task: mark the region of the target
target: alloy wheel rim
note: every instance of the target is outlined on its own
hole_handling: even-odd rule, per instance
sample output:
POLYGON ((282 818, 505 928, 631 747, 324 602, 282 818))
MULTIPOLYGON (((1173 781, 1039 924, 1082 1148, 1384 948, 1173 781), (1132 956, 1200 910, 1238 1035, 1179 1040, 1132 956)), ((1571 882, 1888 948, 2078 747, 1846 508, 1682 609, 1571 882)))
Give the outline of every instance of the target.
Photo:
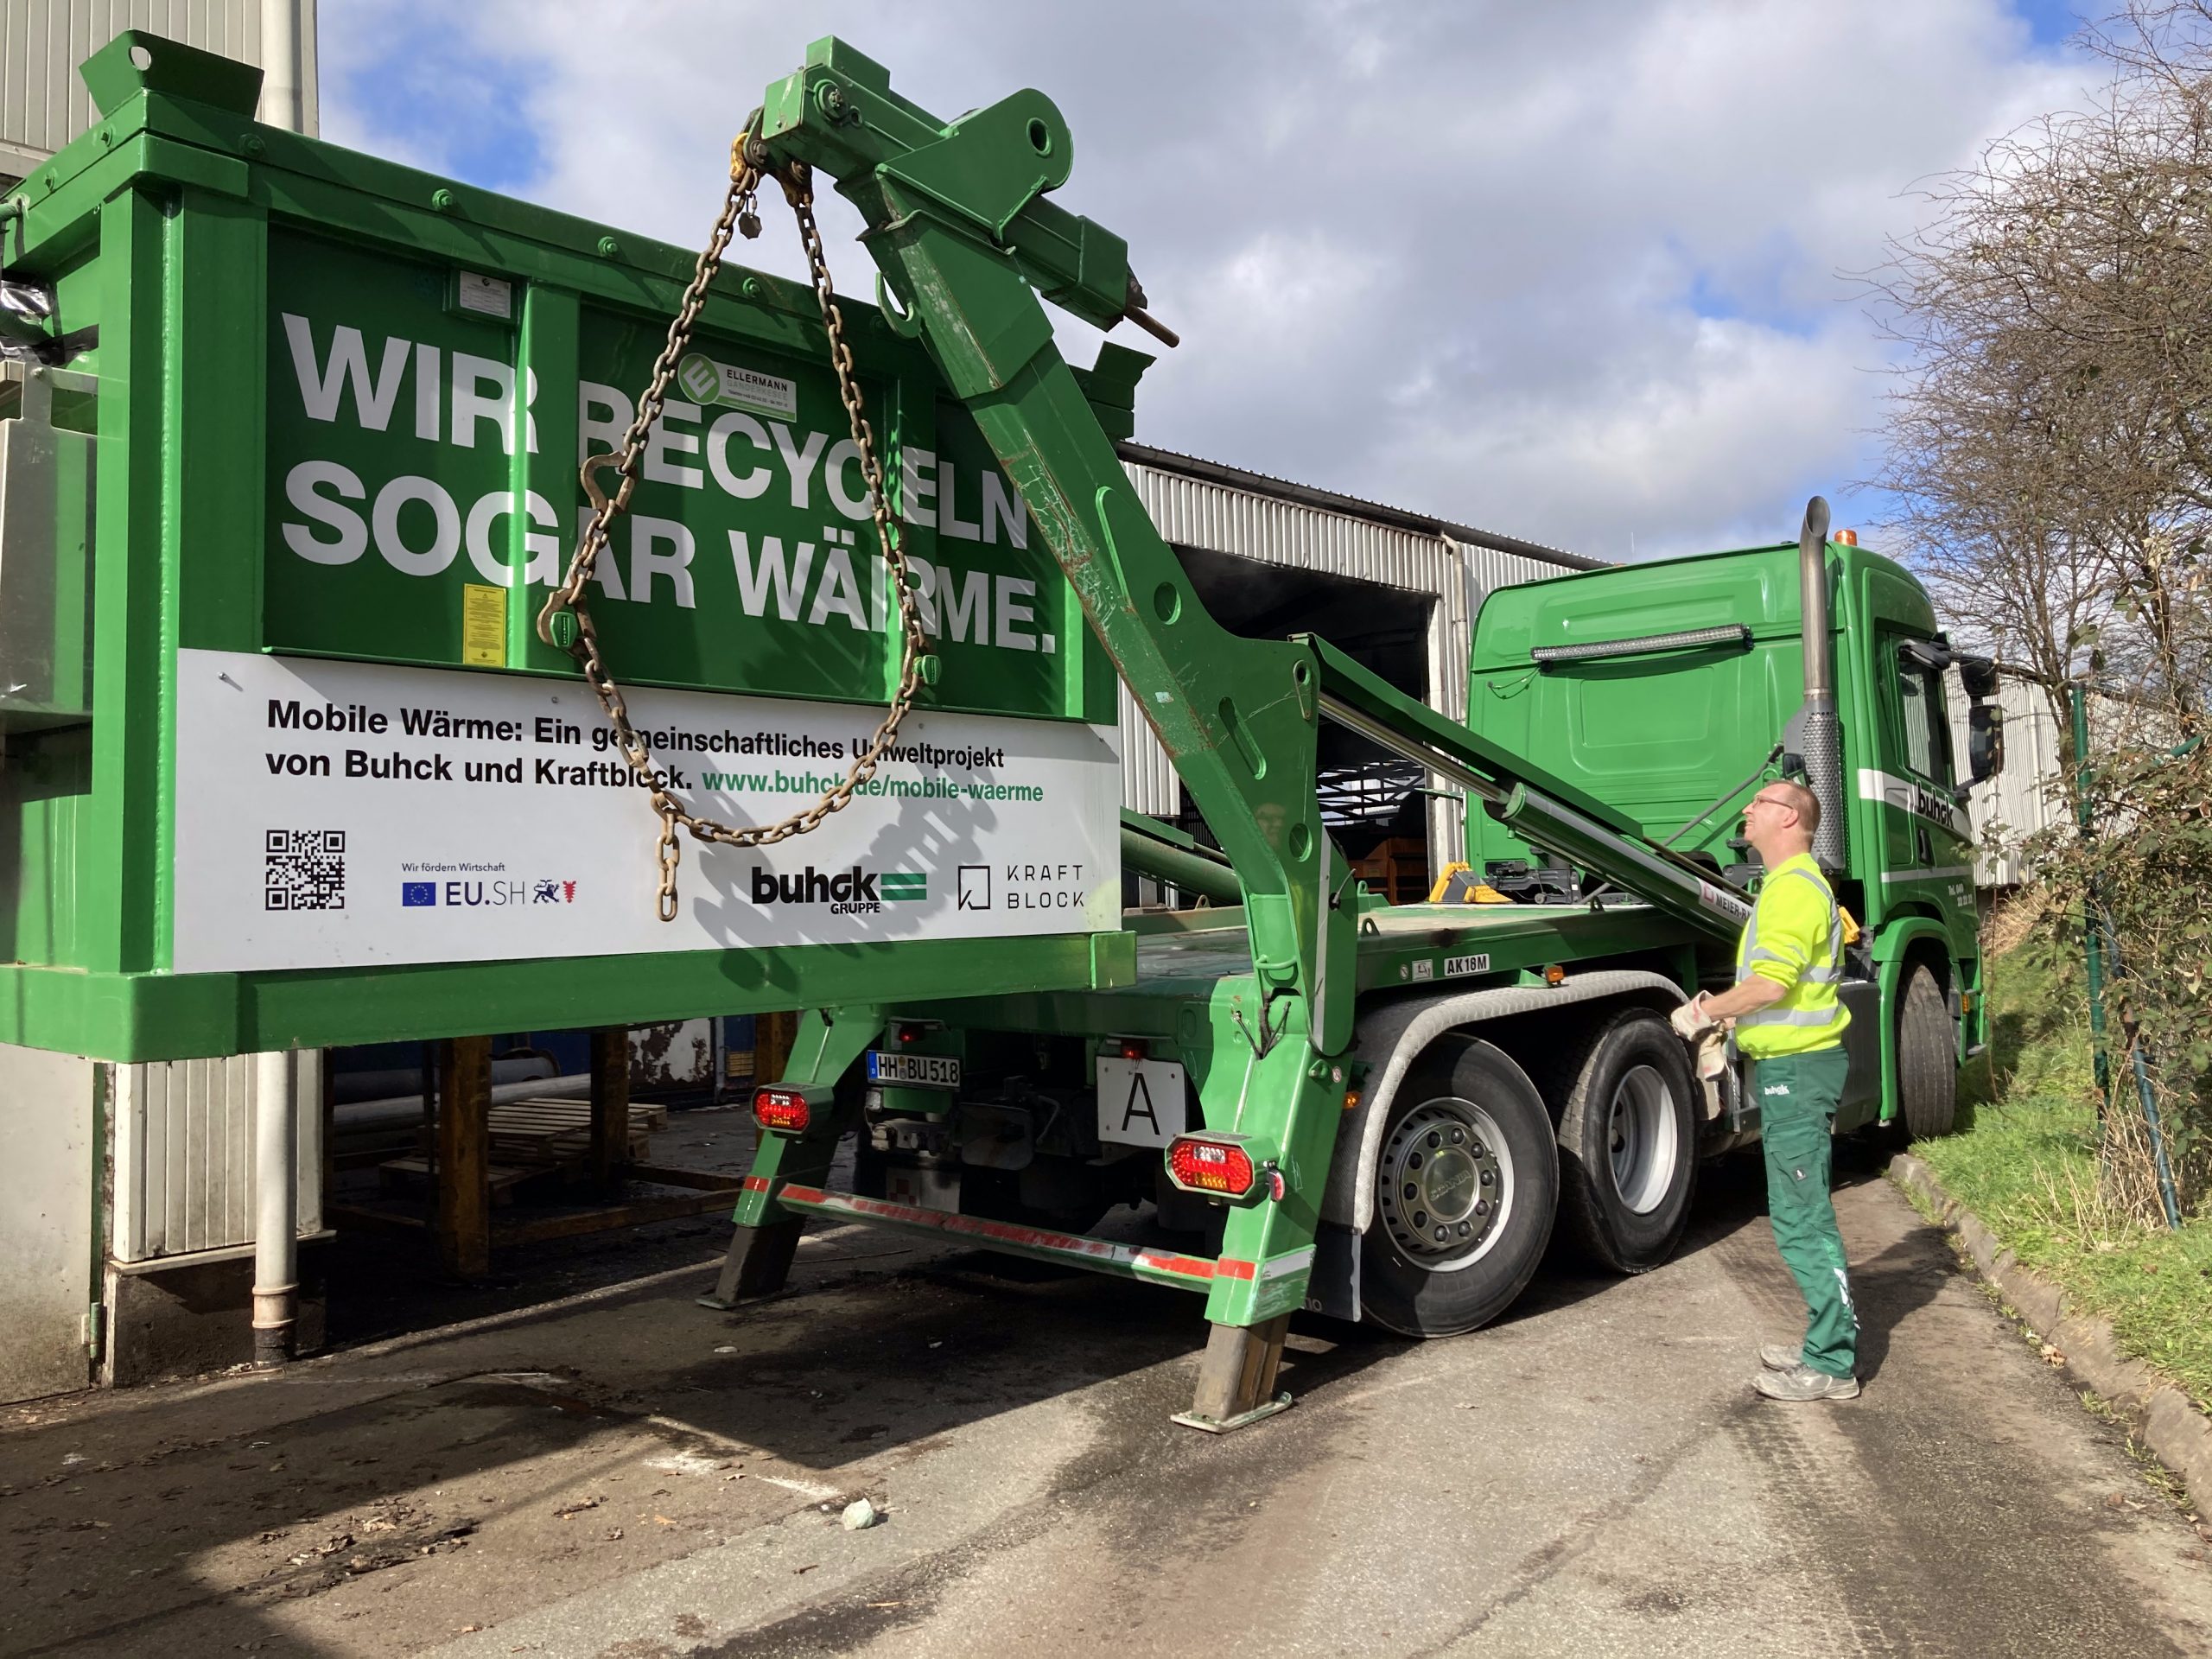
POLYGON ((1379 1166, 1378 1207, 1387 1230, 1403 1254, 1432 1271, 1455 1271, 1481 1259, 1502 1236, 1513 1198, 1513 1159, 1495 1117, 1478 1103, 1452 1096, 1422 1103, 1401 1121, 1386 1141, 1379 1166))

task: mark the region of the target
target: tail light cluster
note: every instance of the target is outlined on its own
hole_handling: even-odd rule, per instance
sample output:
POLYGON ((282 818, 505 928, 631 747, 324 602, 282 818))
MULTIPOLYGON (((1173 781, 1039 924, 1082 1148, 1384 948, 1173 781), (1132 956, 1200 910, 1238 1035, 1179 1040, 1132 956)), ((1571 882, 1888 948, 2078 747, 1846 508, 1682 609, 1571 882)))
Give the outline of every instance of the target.
POLYGON ((1281 1178, 1271 1162, 1255 1155, 1254 1143, 1247 1137, 1229 1134, 1205 1133, 1179 1135, 1171 1141, 1166 1155, 1170 1182, 1181 1190, 1241 1203, 1281 1196, 1281 1178))
POLYGON ((753 1097, 753 1114, 760 1129, 795 1136, 805 1135, 811 1123, 811 1106, 805 1089, 785 1084, 757 1088, 753 1097))

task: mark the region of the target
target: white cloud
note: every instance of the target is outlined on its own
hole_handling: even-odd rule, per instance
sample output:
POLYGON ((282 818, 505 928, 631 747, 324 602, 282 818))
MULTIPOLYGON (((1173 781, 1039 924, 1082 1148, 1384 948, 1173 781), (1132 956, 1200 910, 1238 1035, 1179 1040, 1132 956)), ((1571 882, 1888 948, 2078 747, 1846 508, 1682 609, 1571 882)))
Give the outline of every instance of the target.
MULTIPOLYGON (((950 0, 926 8, 853 0, 808 8, 805 31, 839 34, 889 67, 896 88, 944 117, 1033 85, 1058 99, 1077 138, 1075 175, 1060 200, 1126 236, 1156 311, 1185 334, 1139 392, 1140 435, 1158 444, 1605 555, 1784 537, 1809 488, 1825 487, 1850 521, 1849 480, 1866 473, 1884 353, 1847 278, 1878 262, 1884 237, 1913 222, 1913 181, 1966 162, 1983 141, 2076 96, 2084 66, 2037 49, 2002 0, 1805 5, 1764 0, 1529 6, 1323 0, 1299 6, 950 0)), ((342 76, 355 14, 449 36, 506 67, 535 136, 539 167, 524 193, 563 209, 688 245, 702 238, 719 201, 728 139, 766 83, 795 65, 805 42, 788 6, 484 0, 468 9, 324 0, 331 126, 439 155, 441 111, 348 113, 342 76)), ((840 284, 865 293, 870 271, 842 201, 823 212, 840 284)), ((768 235, 745 255, 787 275, 800 270, 772 203, 768 235)))

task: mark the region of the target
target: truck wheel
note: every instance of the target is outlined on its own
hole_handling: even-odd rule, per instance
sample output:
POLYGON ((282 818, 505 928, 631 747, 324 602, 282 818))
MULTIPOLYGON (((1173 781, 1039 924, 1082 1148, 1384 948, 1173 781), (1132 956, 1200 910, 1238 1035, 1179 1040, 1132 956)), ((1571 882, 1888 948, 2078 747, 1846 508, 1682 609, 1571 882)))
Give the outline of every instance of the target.
POLYGON ((1896 1046, 1899 1110, 1907 1135, 1914 1141, 1948 1135, 1955 1124, 1957 1083, 1956 1046, 1950 1013, 1933 973, 1923 964, 1909 970, 1897 1018, 1896 1046))
POLYGON ((1472 1329, 1502 1314, 1524 1288, 1546 1249, 1558 1203, 1559 1168, 1556 1146, 1543 1103, 1519 1066, 1491 1044, 1449 1037, 1431 1046, 1408 1074, 1386 1118, 1376 1174, 1375 1211, 1362 1243, 1363 1315, 1401 1336, 1448 1336, 1472 1329))
POLYGON ((1672 1254, 1685 1225, 1697 1169, 1697 1089, 1681 1046, 1663 1020, 1644 1009, 1624 1010, 1597 1037, 1567 1096, 1558 1129, 1561 1175, 1561 1215, 1572 1242, 1599 1264, 1625 1274, 1660 1266, 1672 1254))

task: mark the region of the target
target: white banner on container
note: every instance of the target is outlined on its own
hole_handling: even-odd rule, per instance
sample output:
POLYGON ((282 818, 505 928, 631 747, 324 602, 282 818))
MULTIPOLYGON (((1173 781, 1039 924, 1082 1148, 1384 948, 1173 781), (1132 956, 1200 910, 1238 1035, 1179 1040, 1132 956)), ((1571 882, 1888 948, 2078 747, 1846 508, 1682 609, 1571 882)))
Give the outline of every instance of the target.
MULTIPOLYGON (((1119 760, 1115 728, 940 713, 910 715, 894 752, 867 791, 813 832, 760 850, 682 842, 681 912, 671 924, 656 919, 658 820, 618 753, 595 702, 582 684, 531 677, 186 649, 178 652, 175 970, 207 972, 656 952, 804 944, 1038 935, 1103 930, 1120 925, 1119 760)), ((880 711, 861 707, 645 689, 627 693, 632 716, 686 808, 733 823, 773 822, 811 804, 872 734, 880 711)))

